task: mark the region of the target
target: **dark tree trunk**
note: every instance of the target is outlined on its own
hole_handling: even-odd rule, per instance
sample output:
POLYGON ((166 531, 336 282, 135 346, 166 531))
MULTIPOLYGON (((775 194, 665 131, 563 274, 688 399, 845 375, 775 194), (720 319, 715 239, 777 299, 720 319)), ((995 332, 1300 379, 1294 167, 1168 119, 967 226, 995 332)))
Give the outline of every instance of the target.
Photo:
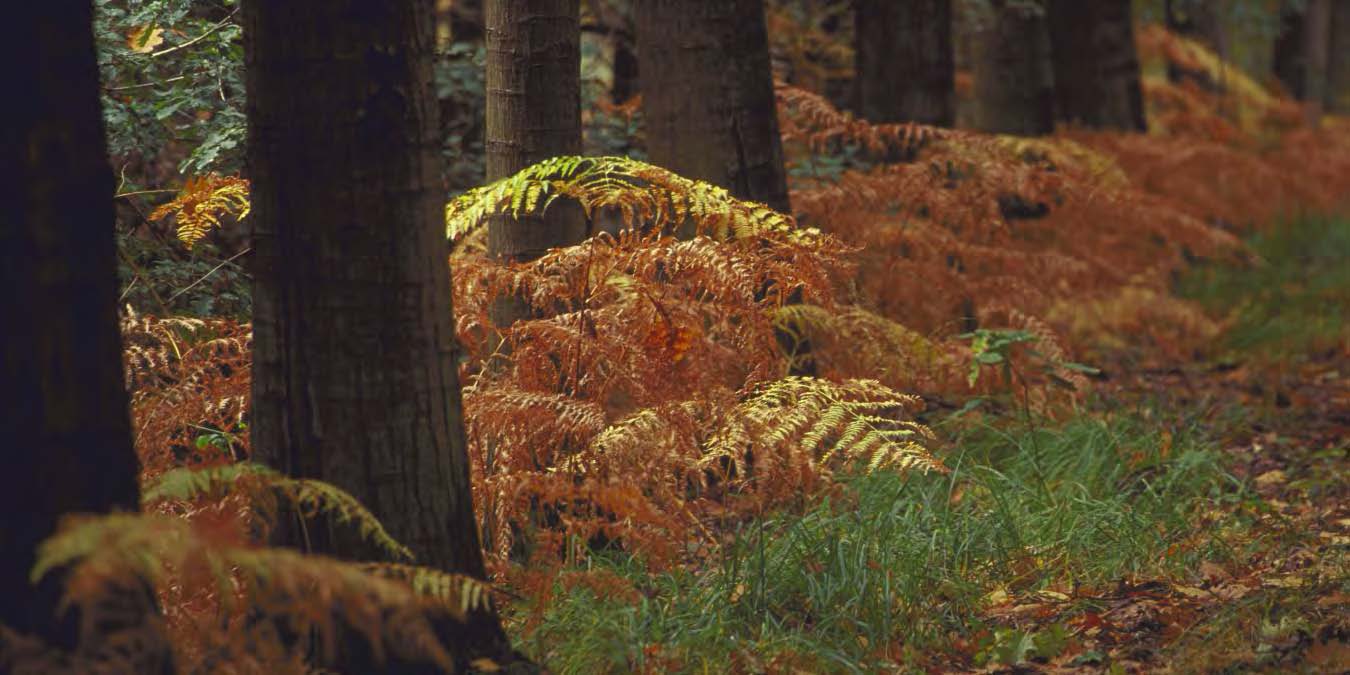
POLYGON ((1320 121, 1327 93, 1331 19, 1331 0, 1308 0, 1303 32, 1304 44, 1305 81, 1304 85, 1305 113, 1307 123, 1311 126, 1317 126, 1320 121))
POLYGON ((647 149, 652 162, 687 177, 722 186, 740 198, 761 202, 786 213, 790 210, 782 150, 777 121, 764 12, 763 0, 636 0, 636 18, 647 149))
POLYGON ((1350 114, 1350 0, 1332 0, 1330 23, 1329 56, 1327 67, 1326 111, 1340 115, 1350 114))
POLYGON ((1130 0, 1052 0, 1048 8, 1056 102, 1056 116, 1058 120, 1094 128, 1107 128, 1128 131, 1146 131, 1146 124, 1142 99, 1140 66, 1135 42, 1130 0))
MULTIPOLYGON (((89 0, 56 0, 12 6, 6 17, 13 33, 5 42, 1 71, 6 90, 23 93, 9 102, 2 134, 5 216, 0 221, 0 315, 8 319, 3 334, 3 373, 0 377, 0 446, 8 454, 0 479, 0 624, 69 651, 80 641, 78 618, 73 611, 58 619, 57 604, 63 588, 58 574, 35 586, 28 581, 39 542, 54 533, 59 518, 69 513, 138 508, 137 461, 132 445, 116 308, 117 285, 113 201, 114 179, 107 159, 91 22, 92 8, 89 0)), ((100 635, 85 635, 84 647, 118 627, 102 626, 100 635)))
POLYGON ((1301 100, 1305 98, 1305 76, 1306 68, 1304 42, 1304 21, 1305 13, 1302 6, 1286 2, 1281 10, 1281 30, 1274 44, 1273 69, 1276 77, 1291 97, 1301 100))
POLYGON ((954 56, 952 38, 953 22, 951 0, 917 0, 902 2, 891 0, 858 0, 855 4, 855 59, 856 109, 859 115, 873 122, 915 122, 950 127, 954 122, 954 56))
MULTIPOLYGON (((579 0, 487 0, 486 11, 488 59, 487 66, 487 176, 490 181, 509 176, 535 163, 552 157, 581 154, 580 99, 579 0)), ((586 223, 579 210, 557 202, 542 217, 496 218, 489 225, 488 254, 504 260, 522 261, 535 259, 551 248, 576 244, 586 236, 586 223)))
POLYGON ((451 38, 455 41, 462 42, 480 41, 484 39, 484 0, 452 0, 449 14, 451 38))
POLYGON ((1053 82, 1048 31, 1044 14, 1039 10, 1008 0, 989 0, 988 12, 979 17, 972 53, 972 70, 975 98, 975 127, 985 132, 1032 136, 1053 132, 1053 82))
MULTIPOLYGON (((444 231, 436 99, 432 90, 433 12, 430 0, 262 0, 244 3, 254 258, 253 446, 259 458, 289 475, 324 480, 352 493, 413 551, 419 564, 482 578, 486 575, 472 506, 444 231)), ((486 654, 499 659, 511 652, 495 615, 487 610, 442 631, 457 658, 486 654)), ((303 539, 295 527, 281 529, 283 542, 353 560, 383 556, 343 529, 314 524, 303 539)))

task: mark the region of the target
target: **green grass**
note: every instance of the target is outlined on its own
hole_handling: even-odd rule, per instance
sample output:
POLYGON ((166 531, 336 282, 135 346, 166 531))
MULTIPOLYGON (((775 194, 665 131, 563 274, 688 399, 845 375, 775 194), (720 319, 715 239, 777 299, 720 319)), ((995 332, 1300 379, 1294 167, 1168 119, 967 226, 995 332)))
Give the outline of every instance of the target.
POLYGON ((1223 344, 1230 352, 1254 355, 1271 360, 1283 360, 1340 348, 1350 339, 1350 221, 1304 217, 1250 238, 1249 245, 1262 261, 1248 268, 1216 265, 1199 268, 1184 277, 1179 289, 1184 296, 1197 300, 1209 310, 1226 317, 1232 322, 1223 344))
MULTIPOLYGON (((624 577, 640 592, 637 601, 604 599, 579 586, 560 594, 525 635, 524 647, 559 673, 630 672, 636 670, 699 672, 756 671, 775 659, 810 672, 861 672, 914 664, 919 655, 966 641, 963 650, 1007 657, 1009 632, 996 632, 981 616, 991 592, 1023 597, 1043 589, 1071 590, 1075 584, 1103 588, 1125 577, 1184 575, 1203 559, 1227 559, 1220 532, 1196 532, 1196 513, 1216 500, 1235 500, 1241 493, 1197 435, 1185 427, 1166 434, 1136 415, 1109 422, 1083 417, 1059 428, 1014 432, 968 423, 946 458, 951 475, 907 478, 884 472, 849 479, 841 493, 802 513, 770 517, 744 526, 711 569, 649 575, 633 560, 616 559, 601 564, 624 577)), ((1016 636, 1030 647, 1052 648, 1056 640, 1016 636)), ((518 621, 530 609, 516 607, 518 621)))

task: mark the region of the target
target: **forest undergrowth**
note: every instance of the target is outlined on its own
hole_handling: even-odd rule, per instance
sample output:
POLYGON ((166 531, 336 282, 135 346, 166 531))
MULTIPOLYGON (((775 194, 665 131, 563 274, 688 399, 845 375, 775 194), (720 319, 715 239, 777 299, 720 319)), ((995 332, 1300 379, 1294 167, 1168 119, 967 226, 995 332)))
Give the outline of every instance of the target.
MULTIPOLYGON (((732 198, 724 191, 627 158, 558 158, 452 200, 446 210, 474 493, 494 587, 408 574, 466 606, 492 593, 525 649, 557 672, 861 672, 879 669, 1077 668, 1122 671, 1168 663, 1271 669, 1345 662, 1350 628, 1347 575, 1346 440, 1350 416, 1346 188, 1350 181, 1350 121, 1329 117, 1317 131, 1303 128, 1299 108, 1251 82, 1228 91, 1223 115, 1203 76, 1222 66, 1211 53, 1160 29, 1144 30, 1139 45, 1154 71, 1169 63, 1200 75, 1183 85, 1146 75, 1150 135, 1065 130, 1044 139, 1000 137, 914 125, 872 125, 837 110, 821 96, 783 83, 778 89, 782 131, 793 175, 791 216, 732 198), (483 255, 483 224, 490 216, 544 210, 559 200, 579 201, 594 224, 591 238, 528 263, 503 265, 483 255), (493 302, 516 296, 529 316, 510 325, 494 325, 493 302)), ((131 314, 122 321, 135 436, 151 510, 186 519, 207 544, 253 551, 272 514, 262 488, 275 488, 313 513, 338 514, 394 554, 400 549, 362 508, 319 486, 290 483, 247 464, 250 325, 237 319, 131 314)), ((183 558, 159 592, 180 662, 198 665, 261 639, 231 600, 257 580, 236 570, 229 585, 206 583, 183 558)), ((221 232, 248 215, 241 179, 203 175, 155 213, 188 247, 228 245, 221 232)), ((361 607, 397 603, 396 591, 379 586, 361 607)), ((190 286, 230 269, 226 259, 190 286)))

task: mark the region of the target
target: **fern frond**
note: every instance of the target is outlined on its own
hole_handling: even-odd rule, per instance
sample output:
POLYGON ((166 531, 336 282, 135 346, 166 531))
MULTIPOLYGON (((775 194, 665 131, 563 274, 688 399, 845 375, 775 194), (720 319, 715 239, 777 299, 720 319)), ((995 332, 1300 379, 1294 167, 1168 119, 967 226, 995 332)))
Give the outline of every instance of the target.
POLYGON ((917 397, 901 394, 873 380, 850 380, 840 383, 807 377, 787 377, 767 384, 731 412, 723 427, 712 435, 704 456, 704 463, 727 460, 738 462, 748 449, 757 457, 773 458, 772 450, 778 446, 789 460, 795 456, 809 457, 812 464, 823 467, 836 455, 851 461, 865 460, 865 467, 870 470, 885 466, 903 470, 946 471, 945 465, 917 441, 932 438, 931 431, 922 425, 899 417, 897 413, 919 404, 917 397))
POLYGON ((479 227, 492 215, 518 216, 545 211, 556 199, 568 199, 580 204, 588 218, 593 218, 602 212, 617 213, 627 228, 673 230, 691 221, 697 232, 717 239, 750 238, 766 232, 779 232, 798 237, 810 236, 811 231, 798 230, 792 216, 779 213, 762 204, 735 199, 725 189, 700 181, 685 178, 668 170, 625 157, 596 157, 564 156, 544 160, 509 177, 469 191, 448 203, 445 209, 447 239, 456 242, 479 227))
POLYGON ((352 495, 337 487, 322 481, 291 478, 259 464, 243 462, 204 468, 180 468, 167 471, 143 488, 142 502, 147 504, 166 499, 190 500, 222 490, 239 487, 244 478, 256 480, 257 485, 242 488, 255 493, 261 489, 271 489, 282 495, 307 519, 327 515, 341 523, 354 525, 362 537, 395 557, 410 560, 414 557, 410 549, 393 538, 375 516, 352 495))
POLYGON ((149 216, 150 220, 160 220, 171 214, 175 216, 178 238, 190 249, 212 229, 221 226, 220 218, 227 215, 241 220, 250 213, 249 184, 247 180, 237 177, 208 174, 188 178, 178 196, 171 201, 155 209, 149 216))

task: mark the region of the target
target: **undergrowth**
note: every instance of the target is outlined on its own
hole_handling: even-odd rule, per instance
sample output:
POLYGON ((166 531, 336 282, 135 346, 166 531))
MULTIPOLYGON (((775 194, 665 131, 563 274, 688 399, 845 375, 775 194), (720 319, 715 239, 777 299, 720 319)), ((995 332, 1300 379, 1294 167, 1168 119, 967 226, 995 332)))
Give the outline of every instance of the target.
POLYGON ((1243 500, 1241 489, 1221 468, 1221 458, 1188 423, 1158 430, 1157 420, 1126 414, 1106 421, 1083 416, 1059 427, 1012 431, 981 423, 966 423, 948 460, 953 472, 944 476, 904 477, 888 472, 852 476, 832 495, 799 513, 769 514, 730 533, 724 553, 706 570, 681 570, 650 577, 640 562, 620 555, 562 576, 553 599, 515 607, 513 616, 534 653, 559 672, 785 672, 795 668, 813 672, 870 672, 900 667, 980 665, 963 661, 968 650, 994 658, 996 625, 984 611, 1017 599, 1061 602, 1064 620, 1095 607, 1092 598, 1134 578, 1183 577, 1202 560, 1223 560, 1238 553, 1227 549, 1219 523, 1207 522, 1216 504, 1243 500))

